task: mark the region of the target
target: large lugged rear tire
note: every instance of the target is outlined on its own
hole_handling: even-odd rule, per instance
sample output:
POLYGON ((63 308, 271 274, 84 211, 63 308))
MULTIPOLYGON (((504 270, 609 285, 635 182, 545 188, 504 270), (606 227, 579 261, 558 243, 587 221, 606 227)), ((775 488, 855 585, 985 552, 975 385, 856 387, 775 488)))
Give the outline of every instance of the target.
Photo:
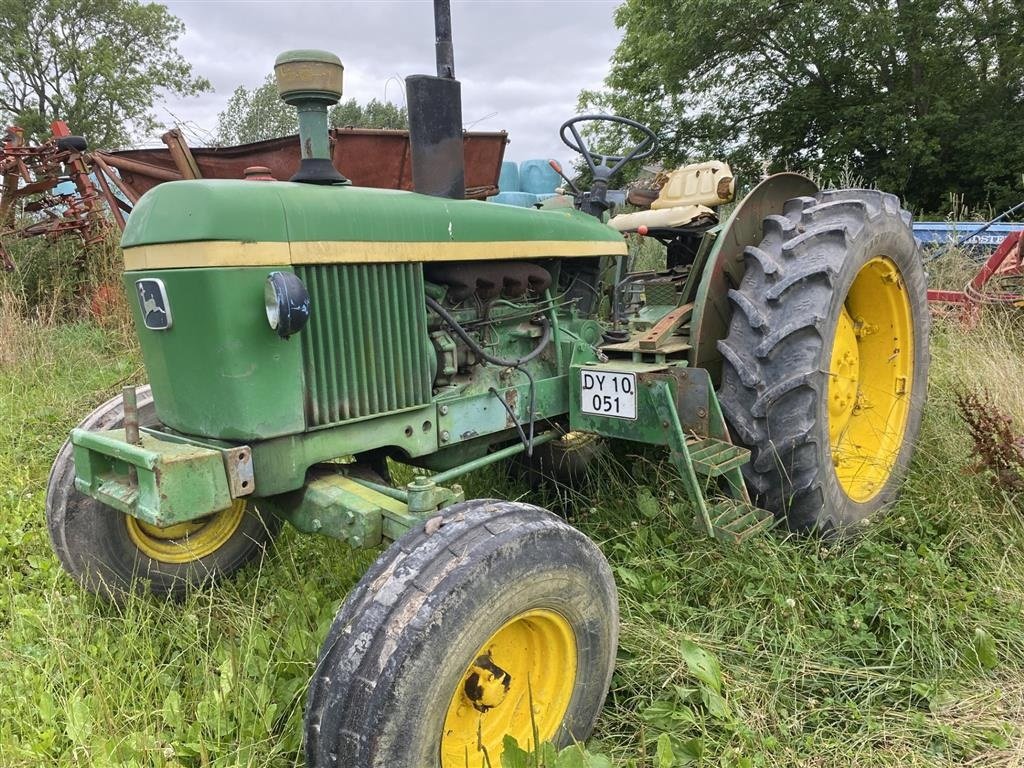
POLYGON ((787 521, 791 529, 839 536, 892 501, 906 473, 918 435, 926 395, 929 323, 926 301, 926 279, 907 213, 894 196, 873 190, 839 190, 787 201, 783 214, 766 218, 762 243, 744 250, 746 270, 739 288, 728 292, 733 310, 728 336, 718 344, 724 360, 719 398, 735 439, 752 450, 752 460, 743 471, 756 502, 787 521))
MULTIPOLYGON (((63 568, 87 590, 110 599, 119 599, 131 592, 147 590, 156 595, 180 599, 190 587, 230 575, 262 553, 281 526, 275 516, 264 520, 251 505, 239 500, 231 507, 200 520, 163 529, 144 524, 79 492, 74 485, 75 473, 72 444, 66 440, 53 463, 47 488, 46 517, 52 546, 63 568)), ((85 430, 112 430, 123 425, 124 412, 122 396, 117 396, 97 408, 78 425, 85 430)), ((157 423, 149 386, 138 389, 137 396, 140 423, 145 426, 157 423)))
POLYGON ((410 531, 381 555, 343 604, 326 639, 310 685, 306 714, 306 755, 309 768, 344 766, 351 768, 456 768, 483 763, 477 740, 485 746, 491 765, 499 766, 502 738, 510 733, 525 748, 532 743, 534 725, 540 738, 562 746, 587 739, 602 706, 614 666, 618 625, 617 597, 611 571, 595 544, 551 513, 528 504, 476 499, 451 506, 438 519, 410 531))

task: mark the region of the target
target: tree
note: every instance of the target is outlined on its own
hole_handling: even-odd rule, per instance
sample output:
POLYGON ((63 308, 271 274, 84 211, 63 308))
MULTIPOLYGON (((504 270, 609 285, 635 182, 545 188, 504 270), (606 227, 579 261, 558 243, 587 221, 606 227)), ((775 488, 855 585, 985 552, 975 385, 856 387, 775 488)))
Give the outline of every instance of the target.
POLYGON ((218 115, 217 142, 222 145, 244 144, 298 133, 297 111, 279 98, 273 75, 268 75, 262 84, 250 90, 240 85, 234 92, 223 111, 218 115))
POLYGON ((185 26, 162 5, 128 0, 0 0, 0 119, 20 125, 33 139, 49 135, 49 122, 63 118, 75 133, 84 135, 92 146, 111 149, 126 145, 134 135, 151 131, 158 125, 151 112, 161 90, 184 97, 210 89, 208 81, 193 74, 191 67, 177 52, 175 45, 185 26))
MULTIPOLYGON (((217 141, 223 145, 248 143, 295 134, 298 130, 298 123, 295 109, 281 101, 278 95, 273 75, 268 75, 262 84, 250 90, 240 85, 235 91, 224 110, 218 116, 217 141)), ((337 127, 406 129, 408 124, 406 107, 400 107, 390 102, 373 99, 364 106, 358 104, 355 99, 348 99, 332 107, 329 114, 330 125, 337 127)))
POLYGON ((406 107, 397 105, 391 102, 378 100, 374 97, 365 106, 361 106, 353 99, 341 102, 331 109, 329 118, 332 126, 339 127, 372 128, 404 130, 408 129, 408 116, 406 107))
POLYGON ((919 211, 935 212, 947 207, 950 193, 960 192, 969 204, 1008 207, 1024 197, 1024 0, 629 0, 616 11, 616 24, 624 31, 602 91, 581 93, 581 107, 601 107, 647 122, 664 137, 664 157, 670 162, 718 154, 726 155, 748 178, 758 178, 762 170, 803 169, 834 179, 845 173, 899 194, 919 211))

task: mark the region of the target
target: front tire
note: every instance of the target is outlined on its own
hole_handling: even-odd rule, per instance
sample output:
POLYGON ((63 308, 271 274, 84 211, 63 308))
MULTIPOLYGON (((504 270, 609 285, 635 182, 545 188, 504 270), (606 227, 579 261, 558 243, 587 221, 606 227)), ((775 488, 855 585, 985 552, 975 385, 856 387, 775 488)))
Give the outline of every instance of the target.
POLYGON ((481 764, 478 736, 493 766, 500 763, 502 738, 509 733, 525 748, 532 743, 535 724, 540 739, 564 746, 587 738, 601 709, 610 681, 616 650, 618 619, 616 591, 609 567, 595 544, 550 512, 526 504, 479 500, 457 504, 443 511, 441 519, 412 530, 383 553, 342 606, 326 640, 311 681, 306 712, 306 753, 308 766, 455 768, 481 764))
POLYGON ((719 399, 735 438, 752 451, 752 460, 743 470, 755 502, 785 519, 792 530, 842 535, 892 501, 908 468, 919 432, 927 387, 929 315, 926 303, 926 279, 907 211, 901 210, 897 197, 874 190, 839 190, 787 201, 783 214, 765 218, 763 242, 745 250, 746 271, 739 287, 728 292, 733 311, 728 336, 718 344, 724 360, 719 399))
MULTIPOLYGON (((52 547, 65 571, 87 590, 115 601, 132 592, 146 591, 159 596, 181 598, 190 587, 228 576, 264 552, 281 525, 274 516, 265 522, 251 505, 238 499, 231 507, 196 521, 164 528, 148 525, 79 492, 74 486, 75 472, 71 440, 64 443, 52 466, 47 489, 46 516, 52 547)), ((123 427, 124 409, 121 395, 102 404, 78 425, 85 430, 105 430, 123 427)), ((150 426, 156 423, 155 407, 149 386, 138 388, 137 399, 140 425, 150 426)))

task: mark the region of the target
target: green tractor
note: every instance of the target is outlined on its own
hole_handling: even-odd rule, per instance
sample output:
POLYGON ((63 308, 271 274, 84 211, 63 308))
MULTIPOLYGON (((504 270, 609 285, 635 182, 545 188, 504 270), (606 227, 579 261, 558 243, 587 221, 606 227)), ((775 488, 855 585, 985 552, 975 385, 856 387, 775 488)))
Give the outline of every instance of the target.
POLYGON ((284 523, 362 548, 385 548, 338 611, 311 678, 306 713, 306 753, 309 766, 416 768, 479 765, 484 749, 496 766, 504 735, 565 745, 588 737, 605 700, 616 656, 618 609, 613 574, 597 546, 563 519, 537 506, 492 499, 467 500, 456 479, 487 464, 518 461, 557 473, 566 460, 581 461, 596 438, 666 447, 704 535, 736 540, 779 520, 793 529, 840 537, 894 499, 911 458, 925 398, 929 346, 924 276, 908 215, 893 196, 874 190, 820 191, 809 179, 788 172, 762 181, 720 222, 716 208, 732 197, 732 175, 722 163, 687 167, 674 173, 650 210, 609 218, 609 182, 625 163, 654 152, 657 138, 647 129, 618 117, 575 118, 562 127, 562 138, 586 160, 594 183, 541 211, 461 199, 461 109, 446 36, 439 33, 439 76, 409 78, 415 192, 355 188, 329 162, 325 107, 340 97, 342 66, 330 53, 297 50, 277 58, 278 90, 300 112, 303 165, 292 182, 201 180, 164 183, 142 197, 123 235, 125 275, 149 384, 103 404, 81 422, 55 459, 46 496, 49 532, 61 565, 86 589, 115 600, 138 591, 173 597, 200 583, 229 576, 262 552, 284 523), (591 118, 638 126, 644 139, 625 155, 607 156, 589 149, 577 124, 591 118), (664 269, 631 272, 623 232, 638 232, 666 245, 664 269), (390 481, 388 460, 423 469, 401 488, 390 481))

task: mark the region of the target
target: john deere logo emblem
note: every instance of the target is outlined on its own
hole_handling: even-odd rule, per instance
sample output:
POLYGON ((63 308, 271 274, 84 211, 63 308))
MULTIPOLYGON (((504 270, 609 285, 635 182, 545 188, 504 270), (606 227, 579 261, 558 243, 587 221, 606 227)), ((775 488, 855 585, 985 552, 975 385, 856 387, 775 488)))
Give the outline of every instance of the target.
POLYGON ((161 279, 142 279, 136 281, 136 285, 143 319, 145 327, 152 330, 165 330, 171 327, 172 321, 170 309, 164 285, 161 279))

